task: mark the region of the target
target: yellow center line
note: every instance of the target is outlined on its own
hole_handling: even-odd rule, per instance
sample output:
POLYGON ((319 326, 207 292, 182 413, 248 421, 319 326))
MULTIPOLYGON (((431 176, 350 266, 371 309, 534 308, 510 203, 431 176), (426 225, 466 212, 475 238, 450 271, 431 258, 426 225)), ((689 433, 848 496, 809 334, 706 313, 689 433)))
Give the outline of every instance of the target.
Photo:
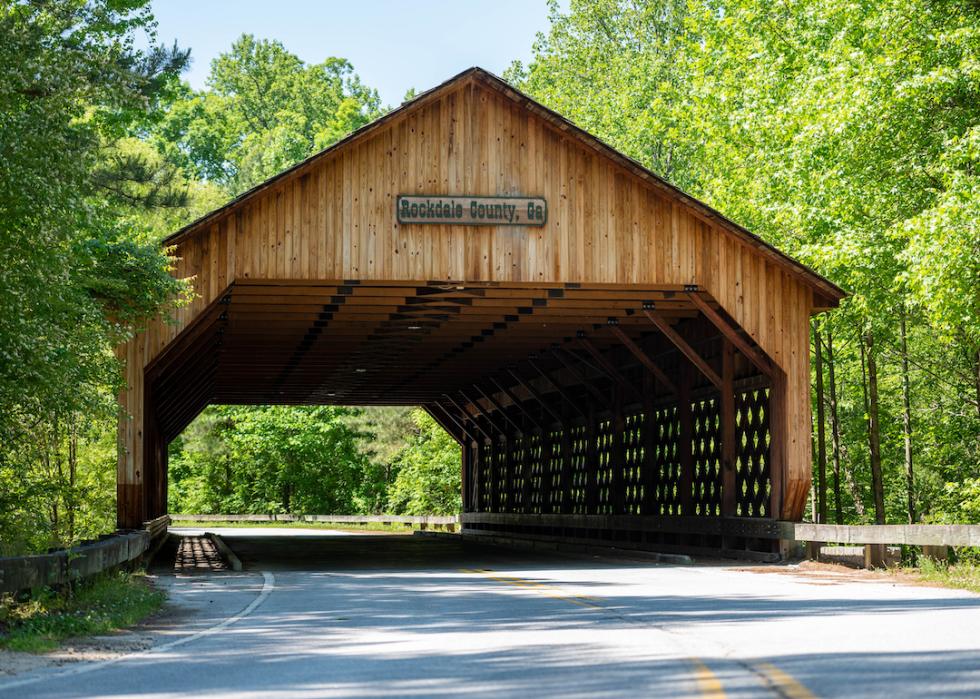
POLYGON ((478 569, 461 569, 462 572, 479 574, 498 582, 521 588, 533 589, 548 597, 568 602, 582 607, 598 609, 605 609, 600 605, 585 600, 596 599, 579 596, 572 596, 565 594, 559 589, 539 582, 508 576, 495 575, 489 571, 478 569))
POLYGON ((711 699, 725 699, 726 695, 720 680, 703 662, 696 658, 689 659, 694 668, 695 678, 698 689, 704 698, 711 699))
POLYGON ((762 676, 772 689, 787 699, 816 699, 815 695, 797 680, 789 674, 770 663, 758 663, 753 666, 762 676))
MULTIPOLYGON (((482 575, 494 581, 520 588, 535 590, 549 597, 571 603, 583 607, 604 610, 603 606, 589 602, 584 600, 595 600, 599 598, 580 596, 570 596, 562 593, 560 589, 538 582, 510 576, 496 575, 489 571, 481 569, 460 569, 461 572, 482 575)), ((707 699, 725 699, 726 695, 720 680, 704 663, 696 658, 689 659, 694 667, 696 684, 701 694, 707 699)))

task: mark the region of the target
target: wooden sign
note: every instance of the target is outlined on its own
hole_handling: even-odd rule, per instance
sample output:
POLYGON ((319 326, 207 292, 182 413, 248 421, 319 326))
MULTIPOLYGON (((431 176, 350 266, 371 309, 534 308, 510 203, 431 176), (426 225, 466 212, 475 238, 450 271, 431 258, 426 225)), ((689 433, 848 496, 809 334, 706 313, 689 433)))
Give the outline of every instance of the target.
POLYGON ((396 219, 401 224, 423 224, 497 226, 543 226, 547 219, 547 203, 544 198, 507 196, 471 196, 465 195, 451 196, 400 195, 396 199, 396 219))

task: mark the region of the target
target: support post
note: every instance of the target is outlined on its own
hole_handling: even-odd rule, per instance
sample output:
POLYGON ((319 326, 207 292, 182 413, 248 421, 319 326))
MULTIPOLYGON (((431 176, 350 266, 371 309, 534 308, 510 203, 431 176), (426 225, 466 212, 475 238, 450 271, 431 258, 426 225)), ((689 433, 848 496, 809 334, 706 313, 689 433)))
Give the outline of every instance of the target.
POLYGON ((590 405, 585 429, 586 445, 586 465, 585 503, 586 514, 597 514, 598 506, 598 459, 597 448, 596 419, 594 407, 590 405))
POLYGON ((774 519, 783 519, 785 515, 783 511, 785 486, 785 475, 787 466, 786 445, 786 375, 778 368, 772 375, 770 388, 769 413, 770 440, 769 449, 769 467, 771 487, 771 495, 769 516, 774 519))
MULTIPOLYGON (((491 512, 498 513, 502 512, 502 495, 501 491, 502 487, 501 482, 506 483, 505 478, 505 474, 500 474, 498 469, 502 467, 506 470, 506 459, 502 464, 499 456, 500 442, 495 442, 491 441, 488 443, 490 454, 490 459, 488 463, 491 487, 491 512)), ((504 442, 504 447, 506 450, 506 442, 504 442)))
POLYGON ((721 453, 722 487, 721 516, 726 517, 735 517, 737 508, 736 475, 736 463, 734 385, 734 347, 730 341, 722 339, 722 377, 723 387, 720 393, 721 453))
POLYGON ((482 494, 481 475, 481 471, 483 464, 481 457, 481 450, 479 444, 475 441, 467 443, 466 448, 471 455, 472 489, 472 511, 477 512, 483 511, 483 507, 481 498, 482 494))
POLYGON ((695 514, 693 510, 693 484, 694 478, 693 441, 693 420, 691 408, 690 385, 692 379, 690 366, 682 363, 680 371, 681 375, 678 391, 678 411, 679 425, 678 456, 681 468, 680 479, 680 493, 681 515, 690 516, 695 514))
POLYGON ((463 512, 469 512, 473 511, 471 500, 472 495, 471 478, 472 468, 470 451, 468 445, 464 443, 460 443, 461 455, 461 492, 462 508, 463 512))
POLYGON ((643 380, 644 388, 643 392, 644 396, 643 405, 644 417, 642 430, 643 458, 641 474, 643 485, 643 496, 640 509, 640 515, 655 515, 661 513, 654 511, 653 503, 656 499, 656 488, 660 474, 656 472, 655 438, 656 434, 656 421, 654 405, 654 382, 651 374, 645 372, 643 380))
POLYGON ((546 431, 540 434, 539 447, 541 451, 540 468, 540 477, 538 493, 539 505, 539 513, 551 513, 551 489, 552 485, 551 480, 553 469, 553 460, 552 435, 551 431, 546 431))
POLYGON ((570 428, 568 421, 564 418, 561 423, 561 493, 560 511, 563 515, 572 513, 572 450, 570 428))
POLYGON ((613 436, 610 465, 611 476, 610 483, 610 502, 613 515, 625 514, 625 441, 624 437, 625 427, 625 419, 623 414, 621 392, 617 389, 614 403, 615 403, 612 420, 613 436))

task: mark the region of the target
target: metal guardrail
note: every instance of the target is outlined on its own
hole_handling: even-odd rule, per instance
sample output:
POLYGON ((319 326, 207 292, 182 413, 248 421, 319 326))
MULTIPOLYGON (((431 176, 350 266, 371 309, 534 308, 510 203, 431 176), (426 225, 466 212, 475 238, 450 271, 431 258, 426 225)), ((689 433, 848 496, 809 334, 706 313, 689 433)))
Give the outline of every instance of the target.
POLYGON ((16 592, 37 587, 63 585, 89 577, 138 559, 151 549, 154 541, 166 533, 170 518, 165 516, 144 523, 142 530, 116 532, 71 548, 38 555, 0 558, 0 593, 16 592))

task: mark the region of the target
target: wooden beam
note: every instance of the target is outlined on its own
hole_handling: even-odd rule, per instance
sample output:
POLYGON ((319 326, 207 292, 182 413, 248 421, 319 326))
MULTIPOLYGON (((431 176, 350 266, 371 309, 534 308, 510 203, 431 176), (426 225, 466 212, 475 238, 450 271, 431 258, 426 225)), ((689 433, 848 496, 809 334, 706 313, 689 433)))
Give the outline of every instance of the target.
POLYGON ((644 307, 643 312, 647 317, 690 362, 720 390, 724 389, 721 377, 713 369, 664 319, 644 307))
POLYGON ((569 361, 562 356, 562 352, 557 348, 552 348, 550 352, 565 368, 576 379, 600 402, 610 409, 610 404, 609 397, 605 395, 582 373, 569 361))
POLYGON ((473 387, 494 409, 498 413, 516 430, 518 435, 520 436, 524 434, 524 429, 511 419, 502 406, 497 401, 493 399, 491 395, 483 391, 479 385, 474 383, 473 387))
POLYGON ((677 395, 677 388, 675 384, 657 364, 647 355, 645 351, 634 342, 616 324, 608 324, 608 328, 645 368, 673 394, 677 395))
POLYGON ((541 405, 544 410, 557 422, 561 422, 561 418, 550 407, 537 392, 533 390, 523 378, 512 369, 508 369, 507 371, 530 396, 541 405))
POLYGON ((736 327, 731 324, 704 300, 698 292, 687 292, 687 295, 695 306, 748 360, 767 376, 771 376, 773 372, 773 363, 759 348, 752 345, 741 335, 736 327))
POLYGON ((489 423, 492 428, 502 435, 508 436, 507 434, 507 430, 501 428, 497 421, 491 417, 489 413, 485 411, 478 401, 474 399, 461 389, 457 392, 464 400, 471 404, 484 419, 489 423))
POLYGON ((630 391, 638 398, 643 399, 639 391, 635 386, 624 378, 621 373, 606 360, 601 351, 587 338, 584 335, 577 338, 577 343, 587 351, 593 358, 599 366, 599 368, 623 387, 630 391))
POLYGON ((472 436, 457 422, 449 415, 437 404, 426 404, 422 407, 433 419, 439 425, 459 443, 466 448, 469 444, 463 440, 460 435, 464 436, 470 441, 474 441, 472 436))
POLYGON ((477 430, 484 435, 485 439, 492 441, 492 436, 486 432, 478 422, 470 416, 468 412, 461 406, 450 396, 447 394, 443 394, 444 396, 459 412, 463 416, 464 420, 468 420, 473 426, 477 430))
POLYGON ((488 378, 502 393, 504 393, 512 402, 538 430, 544 431, 543 427, 531 413, 523 406, 523 402, 509 389, 504 386, 493 377, 488 378))
POLYGON ((584 419, 586 416, 579 406, 577 402, 573 400, 564 392, 559 384, 555 381, 535 363, 531 358, 525 361, 547 382, 553 386, 561 398, 564 400, 584 419))

